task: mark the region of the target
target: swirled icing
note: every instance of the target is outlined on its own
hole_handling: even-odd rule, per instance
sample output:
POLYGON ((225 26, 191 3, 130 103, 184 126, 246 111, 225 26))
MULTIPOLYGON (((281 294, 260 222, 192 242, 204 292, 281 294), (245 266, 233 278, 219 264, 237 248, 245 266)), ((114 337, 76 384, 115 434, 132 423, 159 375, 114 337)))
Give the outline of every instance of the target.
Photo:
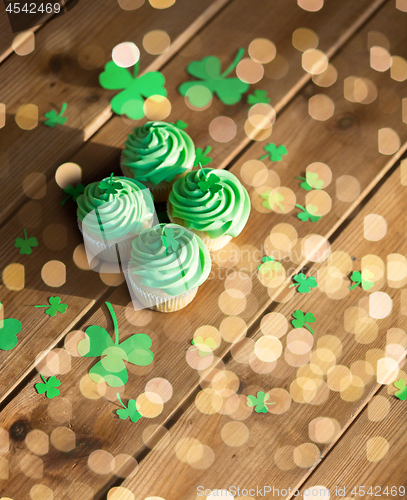
POLYGON ((107 240, 117 240, 132 234, 138 234, 148 220, 153 218, 154 208, 151 193, 139 182, 125 177, 116 176, 103 179, 107 181, 120 182, 123 187, 114 194, 107 194, 105 190, 99 188, 100 181, 92 183, 86 186, 84 193, 77 198, 77 216, 82 225, 82 230, 97 236, 103 235, 107 240))
POLYGON ((193 233, 176 224, 160 224, 150 228, 144 229, 137 238, 133 241, 129 267, 131 273, 140 287, 163 291, 168 295, 173 296, 179 295, 199 286, 207 279, 211 269, 211 260, 209 252, 201 239, 193 233), (170 245, 165 246, 161 237, 163 228, 171 228, 174 232, 174 237, 179 244, 178 248, 174 251, 170 245))
POLYGON ((169 202, 171 209, 171 216, 183 220, 185 226, 198 231, 205 231, 210 238, 217 238, 223 235, 228 235, 235 237, 242 231, 248 220, 251 205, 249 195, 238 179, 231 173, 225 170, 205 168, 206 169, 192 171, 175 182, 169 197, 169 202), (198 183, 205 180, 205 176, 209 179, 211 175, 215 175, 220 179, 218 184, 223 188, 216 193, 201 190, 198 183))
POLYGON ((195 147, 193 142, 187 133, 170 123, 160 122, 149 122, 140 127, 136 127, 125 142, 125 148, 123 152, 122 164, 131 170, 135 179, 142 182, 150 182, 156 185, 162 181, 172 181, 177 175, 182 174, 187 170, 192 168, 195 158, 195 147))

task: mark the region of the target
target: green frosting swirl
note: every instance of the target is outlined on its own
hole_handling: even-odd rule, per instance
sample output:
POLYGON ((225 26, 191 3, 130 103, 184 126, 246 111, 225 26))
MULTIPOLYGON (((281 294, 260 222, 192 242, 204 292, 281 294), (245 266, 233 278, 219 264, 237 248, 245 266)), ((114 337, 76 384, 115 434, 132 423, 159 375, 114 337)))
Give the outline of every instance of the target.
POLYGON ((186 227, 199 231, 205 231, 211 239, 217 238, 223 235, 228 235, 235 237, 240 234, 247 222, 250 212, 251 205, 249 195, 238 179, 228 171, 206 168, 202 170, 194 170, 176 181, 169 196, 169 201, 172 209, 171 216, 184 220, 186 227), (223 188, 213 193, 208 189, 201 190, 198 183, 206 180, 205 175, 210 184, 211 176, 216 175, 220 180, 216 183, 223 188))
POLYGON ((150 182, 155 185, 159 184, 162 181, 171 181, 178 175, 183 173, 187 170, 192 168, 195 158, 195 147, 191 138, 184 131, 179 129, 172 124, 163 122, 149 122, 140 127, 136 127, 130 135, 125 143, 125 148, 123 152, 122 165, 127 166, 132 172, 134 178, 142 182, 150 182))
POLYGON ((82 229, 88 233, 99 236, 103 235, 108 240, 118 240, 132 234, 138 234, 149 219, 153 220, 154 206, 150 191, 146 189, 144 185, 132 179, 118 176, 114 176, 102 180, 106 182, 120 182, 122 187, 114 193, 108 194, 106 190, 99 187, 101 182, 94 182, 86 186, 84 193, 77 198, 77 216, 82 225, 82 229))
POLYGON ((207 278, 211 269, 211 260, 209 252, 202 240, 193 233, 176 224, 160 224, 144 230, 133 240, 129 266, 130 272, 134 277, 136 282, 141 288, 146 287, 162 291, 171 296, 177 296, 201 285, 207 278), (177 249, 172 248, 171 243, 175 240, 178 244, 177 249), (163 240, 163 229, 167 239, 163 240))

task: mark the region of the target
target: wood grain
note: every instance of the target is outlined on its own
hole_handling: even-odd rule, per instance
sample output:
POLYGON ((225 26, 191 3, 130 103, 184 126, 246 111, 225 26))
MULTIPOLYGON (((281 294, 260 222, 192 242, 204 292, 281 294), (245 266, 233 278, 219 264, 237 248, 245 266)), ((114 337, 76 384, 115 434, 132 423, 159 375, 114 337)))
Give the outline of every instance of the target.
MULTIPOLYGON (((184 24, 183 29, 197 16, 196 8, 202 9, 202 4, 188 2, 188 10, 180 0, 168 12, 156 12, 154 18, 149 17, 149 8, 146 4, 132 14, 120 12, 110 21, 109 6, 115 13, 119 9, 106 0, 105 8, 92 9, 89 3, 81 11, 79 6, 72 11, 69 24, 60 25, 61 21, 57 20, 40 32, 38 44, 42 49, 33 53, 33 57, 22 66, 13 61, 1 68, 4 74, 0 88, 12 116, 23 102, 34 102, 39 108, 40 115, 67 100, 70 111, 68 125, 55 131, 44 130, 43 126, 27 132, 5 128, 6 134, 0 148, 7 150, 15 174, 9 182, 9 190, 0 201, 3 217, 9 216, 22 201, 21 183, 26 172, 37 169, 38 163, 49 177, 57 166, 65 161, 111 117, 109 101, 113 94, 100 88, 97 81, 100 68, 88 72, 78 68, 77 60, 80 49, 90 43, 100 46, 105 55, 104 61, 108 60, 111 48, 126 36, 141 45, 141 36, 150 29, 164 26, 173 41, 178 35, 180 15, 184 24), (60 54, 49 54, 46 50, 47 43, 63 29, 71 34, 60 54), (97 10, 102 17, 95 32, 90 33, 87 28, 97 10), (53 146, 50 151, 36 147, 49 139, 52 132, 53 146), (17 86, 11 85, 10 78, 17 79, 17 86), (24 153, 26 147, 31 151, 29 156, 24 153)), ((264 4, 258 0, 250 10, 244 0, 236 0, 224 8, 214 21, 186 47, 184 52, 172 61, 164 72, 173 112, 168 119, 181 118, 188 123, 197 146, 212 144, 207 127, 213 118, 226 114, 235 120, 239 132, 233 140, 226 144, 219 144, 219 157, 214 149, 217 164, 224 167, 248 142, 243 127, 247 106, 243 101, 227 109, 215 98, 210 108, 203 112, 191 111, 177 92, 178 85, 186 79, 185 67, 192 60, 201 58, 209 54, 216 54, 227 67, 237 52, 235 32, 239 30, 239 43, 245 47, 256 37, 270 37, 277 48, 278 55, 284 58, 289 69, 283 80, 263 79, 262 87, 268 91, 273 105, 278 112, 310 77, 301 68, 301 53, 291 45, 291 35, 297 27, 306 26, 318 33, 320 49, 331 55, 356 31, 365 20, 383 4, 384 0, 363 0, 357 3, 328 1, 318 13, 305 12, 294 0, 287 1, 277 0, 273 7, 273 27, 271 32, 269 18, 258 14, 264 4), (218 34, 222 32, 222 47, 218 42, 218 34)), ((109 134, 117 138, 116 146, 121 148, 126 135, 134 124, 127 121, 124 128, 122 117, 115 117, 107 123, 109 134), (125 129, 119 136, 117 131, 125 129)), ((197 17, 193 32, 181 39, 183 44, 210 19, 214 12, 197 17)), ((151 65, 152 57, 142 54, 142 69, 157 69, 156 65, 151 65)), ((160 62, 168 61, 174 53, 170 50, 161 57, 160 62)), ((217 9, 225 5, 227 1, 217 0, 217 9)), ((272 78, 275 73, 270 66, 272 78)))
MULTIPOLYGON (((125 339, 129 334, 142 331, 152 335, 155 362, 148 374, 136 371, 137 380, 131 379, 126 388, 125 398, 134 398, 143 391, 147 381, 154 377, 164 377, 170 381, 175 391, 172 399, 164 407, 159 419, 152 420, 153 425, 167 420, 195 389, 200 378, 185 364, 185 353, 190 345, 190 341, 197 327, 206 324, 219 327, 222 320, 231 315, 222 313, 212 298, 217 297, 224 291, 224 283, 217 278, 208 281, 200 290, 193 306, 168 317, 153 312, 147 324, 143 315, 127 316, 137 325, 131 324, 126 318, 126 309, 129 299, 125 287, 120 287, 109 299, 117 310, 121 334, 125 339)), ((121 453, 133 454, 144 446, 141 433, 149 426, 148 419, 142 419, 138 424, 139 433, 121 438, 125 423, 112 419, 112 414, 117 407, 103 400, 97 402, 84 399, 79 393, 78 382, 92 365, 92 361, 73 359, 70 375, 61 376, 65 396, 73 405, 72 427, 86 450, 85 454, 71 456, 73 461, 68 463, 65 455, 56 463, 54 455, 51 463, 47 461, 46 467, 52 467, 42 480, 56 492, 74 482, 91 483, 95 491, 105 488, 107 482, 116 480, 115 476, 96 477, 86 468, 86 460, 91 451, 103 448, 114 455, 121 453), (60 479, 60 469, 64 467, 64 482, 60 479), (80 459, 81 468, 73 466, 80 459), (52 472, 53 463, 59 471, 52 472)), ((13 421, 20 419, 28 421, 33 428, 40 428, 49 434, 55 427, 54 421, 42 422, 35 417, 45 410, 46 402, 33 393, 31 386, 27 386, 2 412, 3 427, 9 429, 13 421)), ((249 226, 257 229, 249 235, 246 231, 235 243, 241 247, 248 241, 253 245, 259 246, 275 223, 284 220, 281 216, 254 213, 256 223, 249 226), (264 234, 260 231, 267 222, 264 234)), ((270 300, 255 278, 252 292, 248 298, 248 305, 240 315, 250 326, 253 317, 261 313, 270 300)), ((99 324, 111 330, 112 325, 106 318, 106 310, 103 306, 83 325, 99 324)), ((355 168, 364 157, 364 150, 359 154, 359 143, 355 142, 351 150, 352 154, 347 156, 346 168, 355 168)), ((378 176, 383 168, 387 168, 389 161, 376 152, 374 156, 377 170, 372 167, 372 179, 378 176)), ((383 117, 373 110, 368 119, 375 136, 383 117)), ((285 118, 291 112, 291 119, 286 119, 286 130, 292 130, 292 116, 296 116, 289 106, 282 115, 275 127, 282 126, 285 118)), ((297 150, 298 157, 293 159, 293 164, 298 166, 290 172, 290 178, 300 172, 303 150, 297 150)), ((4 494, 22 494, 24 490, 15 484, 10 489, 7 484, 4 494)), ((320 143, 312 143, 316 153, 326 144, 326 136, 319 133, 320 143)), ((216 353, 220 358, 229 351, 230 344, 224 345, 216 353)), ((331 141, 345 141, 338 133, 332 133, 331 141)), ((304 100, 300 96, 291 106, 294 111, 304 100)), ((360 105, 348 105, 355 115, 360 105)), ((15 468, 23 456, 24 452, 15 458, 15 468)), ((106 397, 115 401, 115 394, 110 391, 106 397)), ((77 492, 84 492, 83 484, 75 487, 77 492)), ((335 170, 335 175, 341 174, 339 165, 335 170)), ((288 221, 293 223, 293 217, 286 216, 288 221)), ((363 189, 371 180, 365 179, 363 189)), ((302 237, 308 234, 304 227, 302 237)), ((255 270, 258 260, 252 265, 255 270)), ((396 120, 391 124, 396 128, 396 120)), ((171 467, 177 465, 172 460, 171 467)), ((359 69, 360 59, 356 64, 359 69)), ((372 81, 376 74, 371 74, 372 81)), ((286 142, 290 151, 290 143, 286 142)), ((373 136, 367 139, 373 141, 373 136)))

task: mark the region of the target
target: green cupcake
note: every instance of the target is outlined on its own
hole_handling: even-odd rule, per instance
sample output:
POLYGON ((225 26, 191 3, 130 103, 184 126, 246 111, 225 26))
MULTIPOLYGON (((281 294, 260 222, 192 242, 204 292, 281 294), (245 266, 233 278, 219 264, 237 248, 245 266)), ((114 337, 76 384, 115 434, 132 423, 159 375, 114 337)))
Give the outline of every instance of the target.
POLYGON ((118 260, 117 251, 122 261, 128 260, 130 256, 131 242, 144 228, 152 226, 154 217, 154 206, 151 194, 141 183, 129 178, 113 175, 98 182, 94 182, 86 186, 84 193, 77 198, 77 215, 79 228, 83 234, 86 250, 104 260, 114 262, 118 260))
POLYGON ((163 312, 172 312, 181 309, 193 300, 199 287, 207 278, 211 269, 211 260, 209 252, 202 240, 193 233, 175 224, 159 224, 151 228, 143 230, 133 242, 128 268, 128 278, 129 284, 137 300, 146 307, 163 312))
POLYGON ((156 202, 167 201, 173 182, 192 168, 195 160, 195 147, 193 141, 186 132, 169 123, 155 121, 157 122, 148 122, 140 127, 136 127, 126 140, 121 159, 121 167, 123 174, 140 182, 150 189, 156 202))
POLYGON ((202 238, 210 251, 219 250, 241 233, 245 226, 250 214, 251 205, 249 196, 246 190, 235 176, 227 170, 205 168, 205 169, 191 171, 184 177, 176 181, 170 194, 167 206, 168 215, 171 221, 186 227, 202 238))

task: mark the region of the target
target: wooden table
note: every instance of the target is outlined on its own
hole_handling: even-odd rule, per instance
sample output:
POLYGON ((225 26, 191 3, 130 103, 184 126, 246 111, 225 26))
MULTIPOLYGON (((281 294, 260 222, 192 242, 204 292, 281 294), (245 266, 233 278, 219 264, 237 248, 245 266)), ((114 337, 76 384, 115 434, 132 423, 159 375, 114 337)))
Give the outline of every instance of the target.
MULTIPOLYGON (((34 29, 35 50, 19 56, 3 7, 0 17, 0 103, 0 127, 0 220, 1 300, 5 318, 16 318, 23 324, 15 349, 0 352, 0 498, 17 500, 143 500, 285 498, 347 498, 406 497, 406 403, 395 397, 394 379, 407 379, 403 367, 407 345, 406 260, 407 163, 402 159, 407 147, 407 0, 265 0, 145 1, 85 0, 67 14, 34 29), (79 164, 82 173, 74 179, 86 184, 118 171, 119 151, 136 122, 111 113, 110 100, 116 92, 102 89, 97 79, 117 43, 133 40, 141 49, 140 71, 162 71, 172 109, 166 121, 184 120, 197 148, 211 147, 212 167, 229 169, 245 184, 253 204, 247 228, 222 251, 213 254, 213 273, 190 306, 174 314, 133 310, 123 274, 89 270, 76 222, 74 202, 61 203, 65 196, 55 179, 56 168, 65 163, 79 164), (113 335, 113 325, 105 303, 110 301, 117 315, 121 340, 135 333, 147 333, 153 340, 154 363, 145 368, 129 366, 129 382, 120 390, 92 382, 87 373, 96 360, 79 356, 75 345, 88 325, 100 325, 113 335), (226 106, 216 96, 205 110, 192 109, 176 89, 187 79, 186 65, 211 54, 219 57, 225 69, 241 47, 248 49, 263 76, 236 105, 226 106), (51 400, 37 393, 33 385, 41 381, 39 373, 58 376, 61 395, 51 400), (137 423, 117 418, 118 392, 125 403, 136 398, 144 415, 137 423), (42 125, 44 114, 51 109, 59 109, 66 102, 68 123, 53 130, 42 125), (318 288, 303 294, 290 287, 292 277, 302 271, 317 278, 318 288), (69 307, 66 313, 50 317, 34 307, 57 295, 69 307), (314 313, 314 334, 291 327, 294 310, 314 313), (13 243, 25 230, 40 243, 30 255, 21 255, 13 243), (266 90, 271 103, 253 114, 246 99, 256 89, 266 90), (258 413, 247 405, 247 395, 269 392, 268 414, 258 413), (158 30, 166 33, 172 43, 164 50, 149 48, 144 35, 158 30), (267 143, 287 146, 282 161, 259 160, 267 143), (278 256, 281 271, 261 276, 257 269, 265 255, 278 256), (322 217, 316 222, 299 220, 296 204, 317 206, 322 217), (305 191, 300 185, 307 168, 324 180, 319 190, 305 191), (201 356, 190 340, 200 335, 217 343, 210 355, 201 356), (367 291, 360 286, 350 289, 352 271, 361 272, 374 284, 367 291), (263 203, 265 190, 283 196, 283 205, 263 203), (38 107, 39 122, 27 117, 27 103, 38 107)), ((149 35, 157 48, 160 34, 149 35)))

